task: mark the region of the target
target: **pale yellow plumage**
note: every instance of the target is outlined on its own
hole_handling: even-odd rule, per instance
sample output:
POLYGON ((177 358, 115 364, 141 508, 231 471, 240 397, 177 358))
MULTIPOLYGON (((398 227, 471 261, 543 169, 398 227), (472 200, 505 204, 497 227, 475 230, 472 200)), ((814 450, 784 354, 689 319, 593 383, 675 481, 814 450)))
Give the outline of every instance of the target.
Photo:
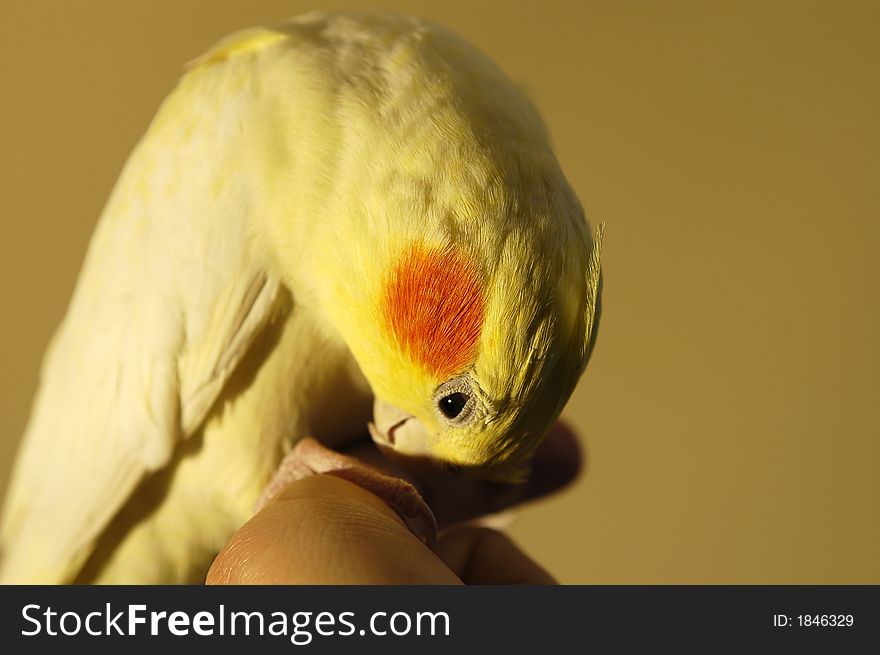
POLYGON ((565 181, 534 108, 485 57, 450 33, 422 21, 375 14, 311 14, 275 30, 249 30, 229 38, 195 62, 165 103, 128 162, 102 216, 69 310, 45 359, 41 387, 10 488, 1 531, 4 582, 169 582, 199 580, 214 553, 246 518, 285 450, 310 431, 332 443, 362 430, 370 392, 400 407, 424 426, 427 453, 441 460, 497 476, 514 477, 568 396, 585 364, 598 292, 598 247, 593 248, 579 204, 565 181), (439 381, 390 340, 378 313, 389 269, 414 243, 459 249, 475 262, 484 286, 486 313, 476 358, 466 373, 481 401, 481 420, 465 429, 448 429, 431 402, 439 381))

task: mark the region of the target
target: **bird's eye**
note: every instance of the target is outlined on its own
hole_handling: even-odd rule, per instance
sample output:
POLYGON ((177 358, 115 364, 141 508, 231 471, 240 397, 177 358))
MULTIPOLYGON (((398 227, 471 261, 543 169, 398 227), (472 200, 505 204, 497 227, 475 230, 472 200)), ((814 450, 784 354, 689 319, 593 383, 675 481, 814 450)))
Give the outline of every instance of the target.
POLYGON ((460 392, 456 392, 441 398, 439 402, 439 407, 442 413, 449 419, 453 419, 460 415, 460 414, 465 407, 469 398, 465 393, 460 392))
POLYGON ((446 423, 452 427, 464 427, 471 424, 481 414, 471 379, 465 373, 442 384, 434 391, 434 401, 438 416, 446 423))

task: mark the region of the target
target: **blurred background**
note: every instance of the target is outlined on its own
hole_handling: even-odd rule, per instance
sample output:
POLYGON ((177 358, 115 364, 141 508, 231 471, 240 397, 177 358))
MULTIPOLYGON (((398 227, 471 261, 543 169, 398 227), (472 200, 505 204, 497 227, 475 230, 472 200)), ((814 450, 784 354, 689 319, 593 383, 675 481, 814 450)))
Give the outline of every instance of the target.
POLYGON ((583 478, 568 491, 523 509, 509 531, 527 550, 566 583, 880 583, 880 4, 873 2, 452 2, 341 2, 278 0, 79 0, 75 3, 4 0, 0 12, 0 294, 0 489, 5 487, 14 450, 25 425, 44 347, 66 308, 93 226, 128 154, 188 61, 229 32, 319 8, 379 8, 424 16, 451 27, 484 50, 533 97, 549 126, 560 159, 592 222, 606 221, 604 311, 594 359, 565 413, 581 437, 589 462, 583 478))

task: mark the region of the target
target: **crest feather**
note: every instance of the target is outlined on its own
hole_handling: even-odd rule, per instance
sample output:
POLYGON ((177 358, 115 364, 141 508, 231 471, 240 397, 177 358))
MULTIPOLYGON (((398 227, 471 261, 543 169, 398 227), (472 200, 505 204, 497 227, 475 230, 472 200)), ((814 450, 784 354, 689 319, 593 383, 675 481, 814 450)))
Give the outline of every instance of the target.
POLYGON ((585 310, 585 334, 582 366, 586 364, 586 360, 590 350, 597 305, 598 305, 599 285, 601 274, 601 268, 600 264, 602 243, 604 234, 605 222, 598 224, 594 237, 588 263, 586 276, 587 296, 585 310))

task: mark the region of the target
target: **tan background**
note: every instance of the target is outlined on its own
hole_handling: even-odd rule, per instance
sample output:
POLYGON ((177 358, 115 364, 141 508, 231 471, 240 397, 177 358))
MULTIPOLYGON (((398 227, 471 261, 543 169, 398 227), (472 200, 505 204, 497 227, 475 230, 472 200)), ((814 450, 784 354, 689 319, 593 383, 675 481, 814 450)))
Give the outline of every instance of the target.
POLYGON ((12 452, 23 429, 43 349, 66 304, 95 220, 127 154, 187 61, 225 34, 241 27, 275 22, 314 7, 380 7, 427 16, 452 27, 480 46, 532 94, 550 126, 560 158, 591 219, 607 221, 604 316, 594 361, 568 409, 589 454, 589 471, 571 491, 523 511, 511 532, 566 583, 735 583, 880 582, 880 46, 880 4, 874 2, 656 3, 452 2, 136 1, 3 2, 0 23, 0 214, 3 222, 0 267, 0 484, 5 485, 12 452))

